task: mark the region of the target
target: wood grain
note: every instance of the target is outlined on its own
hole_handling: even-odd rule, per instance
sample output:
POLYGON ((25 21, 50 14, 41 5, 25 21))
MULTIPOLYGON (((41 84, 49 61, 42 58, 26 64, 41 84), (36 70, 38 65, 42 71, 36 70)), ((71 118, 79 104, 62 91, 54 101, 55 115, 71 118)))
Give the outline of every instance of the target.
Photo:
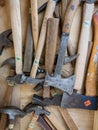
POLYGON ((78 90, 82 90, 83 89, 83 85, 85 76, 86 66, 87 63, 86 63, 88 52, 89 41, 89 37, 91 25, 92 17, 94 9, 94 4, 86 4, 88 3, 84 4, 83 16, 83 20, 82 25, 80 37, 78 49, 78 54, 80 54, 76 61, 75 69, 76 81, 74 87, 74 89, 78 90))
MULTIPOLYGON (((48 18, 47 34, 46 43, 45 58, 45 70, 50 74, 53 72, 54 64, 55 57, 57 44, 58 31, 59 23, 59 19, 55 18, 50 18, 49 20, 48 18)), ((43 97, 50 97, 50 87, 46 88, 48 87, 45 88, 45 86, 43 92, 43 97)))

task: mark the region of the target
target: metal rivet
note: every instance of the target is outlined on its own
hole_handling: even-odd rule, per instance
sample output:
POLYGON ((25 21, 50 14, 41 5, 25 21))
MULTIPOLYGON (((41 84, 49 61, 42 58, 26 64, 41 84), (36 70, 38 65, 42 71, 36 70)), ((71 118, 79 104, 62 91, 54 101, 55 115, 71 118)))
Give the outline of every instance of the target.
POLYGON ((75 8, 75 6, 73 5, 71 5, 71 10, 74 10, 75 8))
POLYGON ((68 29, 69 28, 69 24, 68 23, 64 26, 68 29))

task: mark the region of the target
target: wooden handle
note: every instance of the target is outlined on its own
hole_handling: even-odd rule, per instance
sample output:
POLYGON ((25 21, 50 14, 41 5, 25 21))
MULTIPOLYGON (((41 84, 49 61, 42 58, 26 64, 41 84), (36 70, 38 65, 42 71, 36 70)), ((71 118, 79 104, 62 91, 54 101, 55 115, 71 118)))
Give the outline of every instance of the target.
POLYGON ((32 30, 34 42, 34 48, 36 52, 38 41, 39 30, 38 27, 38 13, 37 4, 37 0, 31 0, 31 7, 32 21, 32 30))
POLYGON ((70 130, 78 130, 77 126, 76 125, 72 119, 70 115, 71 114, 69 114, 67 109, 61 109, 59 106, 58 108, 59 110, 63 118, 64 118, 65 122, 67 125, 69 129, 70 130))
POLYGON ((15 56, 16 68, 16 72, 17 74, 21 74, 22 72, 22 38, 21 23, 20 8, 20 0, 10 0, 10 5, 11 19, 12 30, 13 36, 14 48, 15 52, 15 56))
POLYGON ((0 0, 0 6, 3 6, 1 7, 5 6, 6 1, 4 0, 0 0))
POLYGON ((33 130, 35 123, 37 122, 38 116, 35 116, 33 113, 33 116, 31 120, 27 129, 28 130, 33 130))
MULTIPOLYGON (((54 62, 55 58, 56 49, 57 45, 58 31, 59 23, 59 19, 55 18, 52 18, 48 19, 47 33, 46 44, 45 59, 45 70, 48 71, 48 72, 50 75, 53 71, 54 62)), ((47 98, 50 97, 50 87, 46 87, 48 88, 44 88, 43 91, 43 95, 44 99, 46 96, 47 98)))
POLYGON ((23 72, 27 72, 30 73, 32 64, 33 52, 33 39, 32 35, 31 22, 31 14, 29 14, 28 26, 27 30, 27 34, 25 47, 24 60, 23 72))
POLYGON ((97 75, 98 71, 97 73, 98 69, 98 10, 94 15, 93 19, 94 25, 94 42, 92 50, 91 55, 89 62, 88 71, 87 70, 86 85, 86 95, 89 96, 96 96, 97 92, 96 94, 97 89, 96 91, 97 85, 97 75))
POLYGON ((46 33, 47 21, 49 17, 50 19, 53 15, 53 13, 55 9, 56 1, 52 0, 49 0, 48 3, 47 7, 43 21, 40 34, 39 39, 39 40, 36 52, 35 59, 33 63, 32 70, 31 69, 31 74, 30 74, 32 78, 35 78, 37 70, 39 65, 39 61, 41 56, 45 41, 46 33))
POLYGON ((93 130, 98 130, 98 110, 96 111, 94 111, 94 121, 93 126, 93 130))
POLYGON ((75 71, 76 79, 75 86, 73 87, 77 90, 79 90, 83 89, 83 85, 84 81, 86 68, 87 60, 88 51, 89 41, 89 37, 91 24, 94 7, 94 4, 89 4, 85 3, 84 5, 83 18, 82 28, 81 31, 79 44, 78 48, 78 52, 79 56, 76 61, 75 71))
POLYGON ((70 0, 70 2, 65 13, 65 16, 63 26, 63 30, 61 30, 65 33, 68 33, 69 34, 71 28, 72 22, 72 20, 76 11, 76 10, 80 3, 80 0, 70 0))

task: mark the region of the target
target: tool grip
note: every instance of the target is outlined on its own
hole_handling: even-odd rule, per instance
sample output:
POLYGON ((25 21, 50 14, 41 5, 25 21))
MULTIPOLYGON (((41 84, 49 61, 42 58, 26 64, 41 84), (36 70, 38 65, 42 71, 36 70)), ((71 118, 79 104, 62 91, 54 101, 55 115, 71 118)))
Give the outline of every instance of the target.
POLYGON ((36 73, 39 65, 39 61, 41 56, 45 41, 46 33, 47 21, 49 17, 50 19, 53 15, 53 13, 55 9, 56 1, 52 0, 49 0, 48 3, 45 14, 42 25, 40 34, 39 39, 39 40, 36 52, 35 56, 35 60, 34 60, 31 72, 30 76, 33 78, 37 77, 36 76, 36 73))
POLYGON ((94 42, 90 58, 88 68, 86 80, 86 95, 89 96, 96 96, 97 94, 97 89, 96 91, 97 85, 97 79, 98 71, 97 73, 98 69, 98 11, 94 14, 93 18, 94 30, 94 42))
MULTIPOLYGON (((46 42, 45 59, 45 70, 48 71, 48 72, 50 75, 53 71, 55 57, 57 44, 58 31, 59 23, 59 19, 55 18, 52 18, 48 19, 47 33, 46 42)), ((43 91, 43 95, 44 99, 46 96, 47 98, 50 97, 50 87, 44 87, 43 91)))
POLYGON ((68 33, 69 34, 71 28, 72 22, 74 20, 72 20, 75 14, 76 10, 80 3, 80 0, 70 0, 70 2, 65 13, 65 16, 63 26, 62 32, 64 33, 68 33))
POLYGON ((31 8, 32 22, 32 30, 34 42, 34 48, 36 52, 38 41, 39 30, 38 27, 38 13, 37 4, 37 0, 31 0, 31 8))
POLYGON ((32 130, 34 128, 36 121, 37 123, 38 116, 34 115, 34 112, 33 115, 28 127, 27 130, 32 130))
POLYGON ((15 54, 15 58, 16 66, 16 72, 17 74, 21 74, 22 72, 22 36, 21 23, 20 8, 20 0, 10 0, 10 6, 11 12, 10 10, 11 16, 11 23, 12 27, 13 39, 15 54))
POLYGON ((82 91, 84 82, 85 74, 87 67, 87 60, 88 52, 89 42, 90 30, 92 18, 94 8, 94 4, 89 4, 85 3, 84 5, 83 18, 82 26, 81 31, 79 43, 78 50, 79 57, 77 58, 76 63, 75 69, 76 81, 74 87, 74 89, 81 91, 82 91))

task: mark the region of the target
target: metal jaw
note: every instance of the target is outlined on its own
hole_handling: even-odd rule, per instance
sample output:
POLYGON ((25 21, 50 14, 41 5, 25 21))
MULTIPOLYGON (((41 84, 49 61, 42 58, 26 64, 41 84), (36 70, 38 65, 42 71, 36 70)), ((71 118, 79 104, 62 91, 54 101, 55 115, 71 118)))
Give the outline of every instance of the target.
POLYGON ((94 96, 96 97, 92 97, 79 94, 75 93, 74 93, 71 95, 69 95, 65 93, 63 93, 63 95, 61 103, 61 107, 64 108, 77 108, 91 110, 97 110, 98 106, 98 97, 94 96))
POLYGON ((49 76, 48 71, 45 78, 44 87, 52 86, 61 90, 71 95, 73 93, 73 89, 76 77, 75 75, 72 76, 68 78, 61 78, 60 76, 58 77, 53 76, 55 77, 53 77, 49 76))
POLYGON ((44 79, 37 79, 31 78, 27 76, 24 75, 24 74, 21 74, 17 75, 13 76, 15 77, 11 76, 7 77, 7 79, 6 79, 9 85, 12 86, 16 85, 17 84, 22 84, 27 83, 33 85, 31 84, 36 84, 40 83, 44 81, 44 79))
POLYGON ((52 105, 59 106, 61 105, 62 95, 57 95, 57 94, 50 98, 42 98, 42 97, 35 94, 34 94, 32 98, 32 103, 37 104, 43 106, 48 106, 52 105))
POLYGON ((37 115, 43 114, 50 115, 50 112, 46 110, 42 107, 41 106, 30 103, 30 104, 27 105, 23 110, 27 113, 32 113, 30 112, 34 111, 34 114, 37 115))

